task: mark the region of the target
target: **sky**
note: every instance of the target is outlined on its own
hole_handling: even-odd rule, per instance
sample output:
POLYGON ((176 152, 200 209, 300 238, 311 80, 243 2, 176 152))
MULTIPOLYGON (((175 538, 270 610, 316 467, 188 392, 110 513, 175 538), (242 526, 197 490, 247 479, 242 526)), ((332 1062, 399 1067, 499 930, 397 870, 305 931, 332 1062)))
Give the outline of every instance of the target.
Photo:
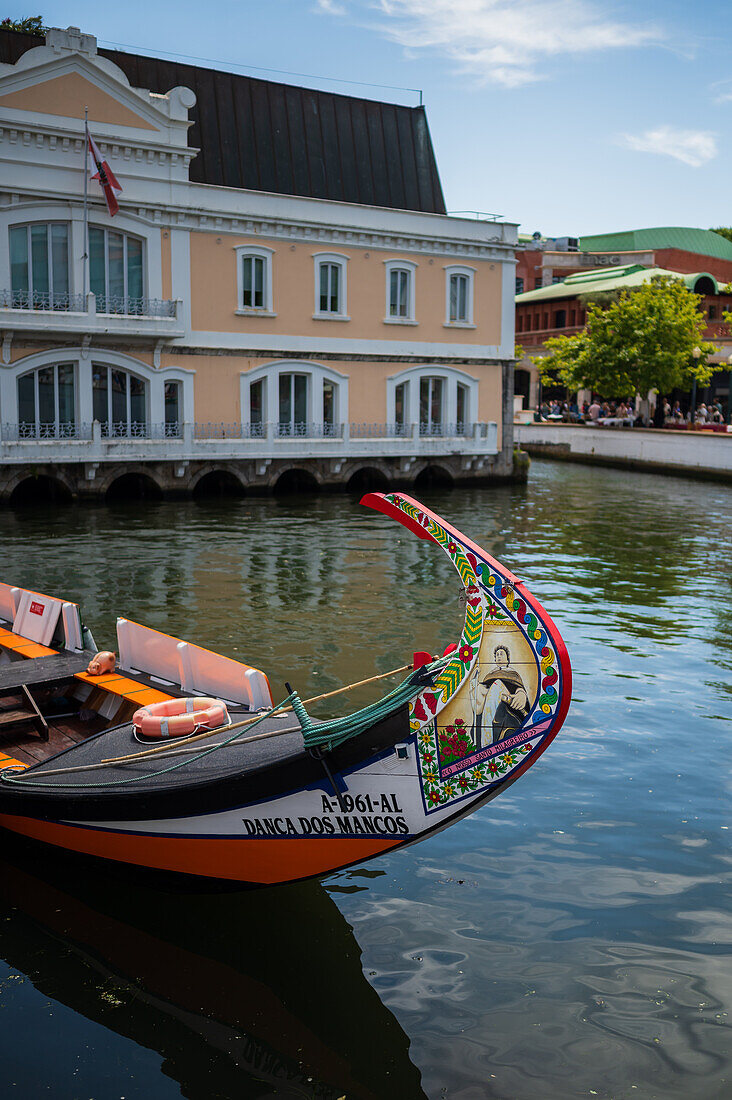
POLYGON ((4 13, 14 19, 41 12, 47 26, 78 26, 97 37, 100 45, 166 56, 179 55, 195 63, 282 81, 415 105, 423 96, 448 210, 489 212, 520 224, 520 232, 571 236, 661 225, 732 226, 732 153, 729 136, 732 113, 732 57, 729 6, 722 0, 648 0, 643 4, 596 0, 265 0, 207 0, 206 5, 132 0, 102 8, 88 0, 55 0, 29 8, 12 0, 4 13))

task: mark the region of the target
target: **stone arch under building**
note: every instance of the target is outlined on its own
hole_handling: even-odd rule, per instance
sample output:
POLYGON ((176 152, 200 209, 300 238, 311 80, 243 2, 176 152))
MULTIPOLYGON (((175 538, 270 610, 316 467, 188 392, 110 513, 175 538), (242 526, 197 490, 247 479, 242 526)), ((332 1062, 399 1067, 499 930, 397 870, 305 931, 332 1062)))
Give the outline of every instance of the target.
POLYGON ((163 496, 163 489, 157 480, 148 472, 134 470, 124 472, 111 479, 104 492, 104 501, 160 500, 163 496))
POLYGON ((72 502, 73 496, 72 490, 64 481, 57 477, 44 474, 39 474, 20 478, 10 493, 9 500, 10 505, 16 507, 30 506, 42 504, 68 504, 72 502))
POLYGON ((240 477, 231 470, 224 467, 217 467, 212 469, 203 471, 193 484, 191 489, 193 497, 200 500, 239 497, 245 496, 247 491, 246 485, 240 477))
POLYGON ((415 479, 413 484, 415 490, 442 488, 449 488, 453 487, 455 479, 450 471, 440 464, 435 463, 424 466, 415 479))
POLYGON ((348 479, 346 486, 347 493, 360 494, 372 491, 384 491, 388 489, 390 480, 386 473, 380 467, 373 465, 365 465, 353 471, 348 479))
POLYGON ((312 494, 320 491, 320 485, 313 472, 301 467, 290 467, 278 475, 272 486, 273 495, 283 495, 312 494))

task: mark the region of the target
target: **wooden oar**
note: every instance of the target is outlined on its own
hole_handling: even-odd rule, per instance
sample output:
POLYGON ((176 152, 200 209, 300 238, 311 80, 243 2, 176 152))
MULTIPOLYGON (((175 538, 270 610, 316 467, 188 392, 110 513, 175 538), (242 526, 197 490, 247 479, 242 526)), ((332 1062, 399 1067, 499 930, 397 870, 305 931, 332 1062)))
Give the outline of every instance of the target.
MULTIPOLYGON (((254 716, 228 726, 205 731, 201 733, 191 735, 176 742, 178 747, 209 738, 218 733, 226 732, 227 735, 236 729, 243 728, 263 719, 291 711, 293 707, 285 706, 273 710, 268 714, 254 716)), ((304 700, 303 705, 314 703, 346 692, 353 689, 408 671, 412 671, 413 665, 409 664, 399 668, 353 683, 332 691, 304 700)), ((102 764, 113 764, 140 760, 170 750, 171 742, 167 742, 133 754, 103 760, 102 764)))

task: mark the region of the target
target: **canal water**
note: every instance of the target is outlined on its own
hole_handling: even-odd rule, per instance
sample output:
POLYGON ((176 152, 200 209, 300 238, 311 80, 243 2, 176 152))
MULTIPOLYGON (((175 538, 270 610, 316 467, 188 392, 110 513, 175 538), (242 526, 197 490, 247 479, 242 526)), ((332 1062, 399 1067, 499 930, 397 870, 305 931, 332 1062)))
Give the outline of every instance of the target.
MULTIPOLYGON (((574 699, 563 731, 538 764, 511 789, 467 820, 419 845, 319 882, 259 891, 170 889, 114 870, 96 873, 3 836, 0 868, 0 1096, 65 1100, 309 1098, 360 1100, 566 1100, 590 1096, 620 1100, 718 1100, 731 1094, 732 919, 728 909, 731 862, 732 494, 723 485, 535 461, 527 486, 431 493, 425 501, 521 576, 552 614, 567 642, 575 677, 574 699)), ((115 617, 123 614, 265 669, 279 698, 288 679, 306 696, 406 663, 414 649, 437 650, 456 637, 462 616, 455 575, 444 554, 345 496, 109 506, 0 512, 1 579, 79 600, 100 647, 113 646, 115 617)), ((353 693, 349 707, 375 696, 353 693)))

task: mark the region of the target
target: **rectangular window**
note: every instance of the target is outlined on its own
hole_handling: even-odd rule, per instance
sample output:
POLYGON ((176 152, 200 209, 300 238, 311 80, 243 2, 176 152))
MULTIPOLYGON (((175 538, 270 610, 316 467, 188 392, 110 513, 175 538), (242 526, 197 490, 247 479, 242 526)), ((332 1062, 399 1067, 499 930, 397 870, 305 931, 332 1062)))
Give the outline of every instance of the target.
POLYGON ((319 272, 319 312, 340 314, 340 265, 333 263, 320 263, 319 272))
POLYGON ((28 426, 36 424, 35 403, 35 372, 21 376, 18 380, 18 414, 19 424, 23 430, 28 426))
POLYGON ((279 375, 279 422, 281 435, 303 435, 307 429, 307 375, 284 373, 279 375))
POLYGON ((10 232, 10 258, 12 299, 14 308, 54 309, 69 309, 69 272, 68 227, 65 223, 36 223, 31 225, 11 227, 10 232))
POLYGON ((330 381, 324 379, 323 386, 323 423, 325 429, 333 429, 335 424, 335 385, 330 381))
POLYGON ((519 333, 523 331, 523 315, 519 314, 516 319, 516 326, 519 333))
POLYGON ((54 422, 56 417, 55 382, 55 369, 52 365, 41 369, 37 372, 38 384, 38 412, 40 424, 50 424, 54 422))
POLYGON ((178 437, 180 429, 180 382, 166 382, 164 390, 165 432, 166 437, 178 437))
POLYGON ((458 435, 462 435, 466 434, 468 413, 468 390, 466 386, 459 383, 457 384, 456 407, 456 412, 457 420, 456 431, 458 435))
POLYGON ((566 327, 566 311, 562 309, 563 310, 556 310, 554 313, 554 328, 558 329, 562 329, 566 327))
POLYGON ((460 322, 464 323, 468 322, 468 276, 461 274, 454 274, 450 276, 450 299, 449 318, 450 322, 460 322))
POLYGON ((243 279, 242 283, 243 291, 242 303, 244 308, 261 309, 265 308, 265 294, 264 290, 265 264, 264 258, 245 254, 242 261, 243 265, 243 279))
POLYGON ((524 279, 520 277, 517 277, 515 283, 515 293, 520 294, 524 292, 524 279))
POLYGON ((250 423, 252 427, 252 434, 261 434, 264 417, 264 380, 260 379, 250 385, 250 423))
POLYGON ((105 424, 109 421, 108 404, 108 392, 107 388, 108 380, 108 368, 104 367, 97 367, 96 364, 93 368, 92 378, 93 398, 93 418, 101 424, 105 424))
POLYGON ((404 382, 397 385, 394 392, 395 410, 395 423, 397 430, 397 434, 405 430, 406 424, 407 388, 408 384, 404 382))
MULTIPOLYGON (((92 373, 93 411, 94 419, 101 423, 103 436, 144 436, 146 431, 146 384, 143 379, 124 370, 95 364, 92 373)), ((180 383, 167 383, 165 390, 165 406, 166 426, 174 408, 178 408, 178 397, 168 390, 168 385, 178 387, 180 383)))
POLYGON ((89 229, 89 256, 90 290, 97 296, 97 313, 133 314, 138 315, 144 313, 145 305, 143 294, 144 277, 143 266, 143 240, 121 233, 92 226, 89 229))
POLYGON ((70 364, 45 366, 20 377, 17 382, 18 414, 20 433, 24 438, 66 438, 74 436, 76 423, 74 377, 74 367, 70 364))
POLYGON ((75 423, 74 378, 74 368, 70 363, 57 366, 58 406, 58 418, 60 423, 71 425, 75 423))
POLYGON ((443 378, 423 377, 420 381, 420 433, 424 435, 441 434, 443 418, 443 378))
POLYGON ((390 283, 389 316, 396 318, 409 318, 410 285, 409 287, 410 271, 402 269, 392 269, 390 273, 390 283))

